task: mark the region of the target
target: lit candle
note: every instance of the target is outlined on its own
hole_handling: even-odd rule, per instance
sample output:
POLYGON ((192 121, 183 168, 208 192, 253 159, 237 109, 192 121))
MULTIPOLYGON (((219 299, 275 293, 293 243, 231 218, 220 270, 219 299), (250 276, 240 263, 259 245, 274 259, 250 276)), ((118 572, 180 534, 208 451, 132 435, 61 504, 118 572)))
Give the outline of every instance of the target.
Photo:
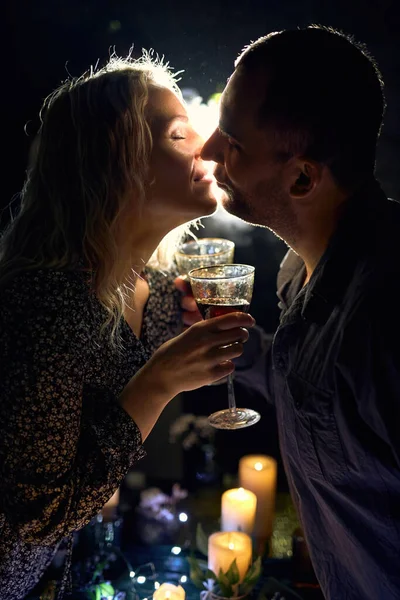
POLYGON ((252 551, 252 542, 250 536, 245 533, 239 532, 217 532, 210 536, 208 542, 208 567, 218 576, 220 569, 225 573, 227 572, 232 563, 235 559, 239 571, 240 581, 242 581, 251 563, 252 551))
POLYGON ((103 507, 101 511, 101 513, 104 519, 111 519, 115 516, 119 502, 120 492, 118 488, 115 493, 113 495, 106 503, 103 507))
POLYGON ((153 600, 185 600, 185 591, 182 586, 176 586, 172 584, 168 583, 163 583, 153 594, 153 600))
POLYGON ((253 492, 257 498, 257 505, 253 535, 260 538, 268 538, 272 535, 272 531, 275 505, 277 466, 276 460, 271 457, 263 455, 249 455, 241 458, 239 464, 239 481, 241 486, 253 492))
POLYGON ((222 496, 221 509, 221 525, 222 531, 241 531, 251 535, 253 531, 256 511, 257 499, 256 495, 251 491, 241 488, 227 490, 222 496))

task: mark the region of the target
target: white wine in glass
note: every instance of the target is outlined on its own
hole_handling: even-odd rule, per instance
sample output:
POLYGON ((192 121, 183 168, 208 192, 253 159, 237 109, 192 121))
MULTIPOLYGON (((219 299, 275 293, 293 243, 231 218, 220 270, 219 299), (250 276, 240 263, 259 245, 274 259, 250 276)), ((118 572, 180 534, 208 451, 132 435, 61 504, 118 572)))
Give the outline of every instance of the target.
MULTIPOLYGON (((211 318, 234 312, 248 312, 252 296, 255 270, 253 266, 238 264, 226 264, 194 269, 189 272, 189 278, 193 294, 200 312, 204 319, 211 318)), ((237 408, 236 404, 232 373, 227 379, 229 408, 212 414, 208 419, 211 425, 219 429, 239 429, 256 424, 260 419, 260 414, 249 408, 237 408)))

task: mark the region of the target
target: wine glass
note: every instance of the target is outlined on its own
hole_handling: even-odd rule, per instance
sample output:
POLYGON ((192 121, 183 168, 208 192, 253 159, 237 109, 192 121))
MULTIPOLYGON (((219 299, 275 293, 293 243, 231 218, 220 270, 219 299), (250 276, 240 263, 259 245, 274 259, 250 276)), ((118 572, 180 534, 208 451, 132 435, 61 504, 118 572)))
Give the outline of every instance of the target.
MULTIPOLYGON (((248 312, 252 296, 255 270, 253 266, 238 264, 226 264, 194 269, 189 272, 189 278, 195 300, 204 319, 220 316, 232 312, 248 312)), ((258 412, 251 409, 236 407, 233 378, 231 373, 227 379, 229 408, 212 414, 208 419, 211 425, 219 429, 239 429, 256 424, 261 418, 258 412)))
POLYGON ((224 264, 233 262, 235 243, 229 240, 221 238, 203 238, 196 241, 191 241, 180 245, 175 255, 176 260, 180 275, 186 278, 190 270, 197 268, 219 264, 224 264))

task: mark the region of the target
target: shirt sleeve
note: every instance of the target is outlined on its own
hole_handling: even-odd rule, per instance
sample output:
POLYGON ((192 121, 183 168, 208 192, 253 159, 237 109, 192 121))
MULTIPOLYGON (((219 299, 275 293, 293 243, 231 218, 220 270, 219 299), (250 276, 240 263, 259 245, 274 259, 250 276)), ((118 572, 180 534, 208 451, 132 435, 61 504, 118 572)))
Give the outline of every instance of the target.
POLYGON ((31 311, 26 317, 14 317, 13 311, 3 311, 0 327, 2 336, 0 356, 1 360, 0 395, 1 402, 0 447, 1 480, 0 487, 5 517, 9 525, 25 542, 52 546, 74 530, 81 528, 93 518, 118 487, 128 470, 143 454, 140 432, 131 418, 117 403, 117 399, 106 390, 86 389, 85 378, 89 348, 88 318, 84 307, 78 307, 65 295, 61 296, 56 310, 31 311))

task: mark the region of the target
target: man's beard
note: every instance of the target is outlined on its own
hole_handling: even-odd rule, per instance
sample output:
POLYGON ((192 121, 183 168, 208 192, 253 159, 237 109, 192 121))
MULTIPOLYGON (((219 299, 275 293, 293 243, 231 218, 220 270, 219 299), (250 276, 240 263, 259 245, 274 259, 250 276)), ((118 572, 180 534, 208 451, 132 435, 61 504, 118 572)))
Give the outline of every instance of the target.
POLYGON ((285 240, 288 238, 292 239, 296 229, 296 219, 291 206, 290 199, 285 195, 278 181, 273 180, 268 182, 261 182, 253 189, 245 194, 232 185, 227 183, 223 185, 224 195, 222 199, 222 206, 229 213, 250 224, 268 228, 279 237, 285 240))
POLYGON ((237 190, 227 186, 223 188, 224 194, 222 200, 222 205, 225 210, 231 214, 245 221, 249 222, 254 225, 258 223, 253 223, 251 219, 253 215, 251 210, 246 201, 244 196, 237 190))

